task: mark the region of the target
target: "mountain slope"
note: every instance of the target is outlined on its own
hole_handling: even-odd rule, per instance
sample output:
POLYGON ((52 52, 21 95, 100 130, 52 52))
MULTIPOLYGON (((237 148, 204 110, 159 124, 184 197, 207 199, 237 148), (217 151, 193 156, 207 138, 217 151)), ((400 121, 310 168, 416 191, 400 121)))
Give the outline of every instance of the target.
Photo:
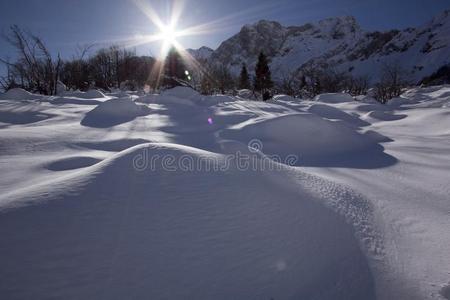
POLYGON ((214 63, 224 64, 228 66, 234 74, 238 74, 242 64, 246 63, 250 69, 254 68, 259 53, 262 49, 271 59, 271 67, 275 79, 280 79, 306 66, 316 66, 329 67, 342 71, 347 71, 357 75, 369 75, 373 81, 377 81, 382 66, 386 64, 400 64, 411 81, 418 81, 424 77, 429 75, 440 67, 450 62, 450 11, 445 11, 428 22, 418 28, 409 28, 402 30, 392 30, 384 32, 371 32, 361 29, 356 20, 351 16, 331 18, 298 26, 283 27, 279 22, 262 20, 252 25, 245 25, 240 32, 222 43, 215 51, 209 52, 205 55, 204 46, 198 50, 190 50, 194 57, 200 57, 214 63))

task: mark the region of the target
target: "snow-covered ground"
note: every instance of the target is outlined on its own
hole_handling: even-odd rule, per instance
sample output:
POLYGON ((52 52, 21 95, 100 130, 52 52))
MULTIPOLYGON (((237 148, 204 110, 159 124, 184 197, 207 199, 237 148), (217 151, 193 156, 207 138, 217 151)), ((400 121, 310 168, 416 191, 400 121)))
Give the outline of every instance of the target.
POLYGON ((266 103, 225 96, 202 96, 187 88, 177 88, 158 95, 119 92, 105 95, 99 92, 69 93, 56 97, 45 97, 14 90, 0 96, 0 298, 5 299, 304 299, 450 299, 450 86, 411 89, 387 105, 378 104, 366 97, 353 98, 342 94, 320 95, 311 102, 280 96, 266 103))

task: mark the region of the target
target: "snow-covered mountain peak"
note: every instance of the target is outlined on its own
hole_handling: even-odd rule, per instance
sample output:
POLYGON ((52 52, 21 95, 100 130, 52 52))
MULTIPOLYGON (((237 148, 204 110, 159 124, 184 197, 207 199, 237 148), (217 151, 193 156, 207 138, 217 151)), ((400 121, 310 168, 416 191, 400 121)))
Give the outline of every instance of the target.
POLYGON ((211 53, 209 60, 214 63, 225 64, 230 68, 231 72, 237 75, 243 62, 251 69, 255 66, 258 55, 262 50, 271 60, 271 65, 273 76, 276 80, 298 71, 307 66, 328 66, 340 71, 351 72, 354 76, 369 75, 375 82, 378 78, 383 65, 396 63, 401 64, 412 81, 418 81, 450 62, 450 10, 443 12, 424 25, 416 28, 410 28, 402 30, 378 31, 371 32, 361 29, 356 19, 351 16, 343 16, 330 18, 297 26, 290 26, 286 27, 275 21, 262 20, 255 23, 243 26, 238 33, 222 43, 216 50, 211 53))
POLYGON ((208 47, 204 46, 201 47, 197 49, 187 49, 187 52, 194 58, 199 61, 201 60, 205 60, 209 59, 214 50, 208 47))

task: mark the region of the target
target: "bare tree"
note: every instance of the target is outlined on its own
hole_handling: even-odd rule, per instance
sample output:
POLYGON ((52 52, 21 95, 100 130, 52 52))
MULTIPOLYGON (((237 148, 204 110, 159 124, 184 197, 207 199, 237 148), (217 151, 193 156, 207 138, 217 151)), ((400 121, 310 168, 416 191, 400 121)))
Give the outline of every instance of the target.
POLYGON ((392 64, 385 64, 382 66, 380 82, 375 85, 375 98, 382 103, 386 103, 390 99, 400 96, 403 88, 407 86, 408 82, 406 78, 405 72, 402 68, 397 62, 392 64))
POLYGON ((282 74, 281 79, 281 80, 277 86, 278 91, 284 94, 291 96, 295 96, 299 94, 300 90, 302 87, 302 77, 298 75, 298 72, 294 71, 295 72, 290 72, 282 74))
POLYGON ((354 77, 354 76, 349 75, 345 84, 345 91, 354 96, 366 94, 369 88, 370 84, 370 77, 366 75, 354 77))
POLYGON ((208 73, 215 89, 222 94, 224 94, 230 90, 234 90, 235 86, 235 81, 230 72, 227 66, 223 64, 219 65, 215 65, 211 67, 210 66, 210 71, 208 73))
POLYGON ((16 25, 10 27, 9 34, 4 36, 5 40, 15 48, 17 52, 18 58, 15 63, 11 63, 7 60, 0 59, 1 62, 8 66, 9 70, 9 76, 8 81, 19 82, 18 86, 31 91, 49 95, 55 94, 62 63, 59 54, 56 60, 53 60, 49 50, 41 39, 29 32, 25 32, 16 25))

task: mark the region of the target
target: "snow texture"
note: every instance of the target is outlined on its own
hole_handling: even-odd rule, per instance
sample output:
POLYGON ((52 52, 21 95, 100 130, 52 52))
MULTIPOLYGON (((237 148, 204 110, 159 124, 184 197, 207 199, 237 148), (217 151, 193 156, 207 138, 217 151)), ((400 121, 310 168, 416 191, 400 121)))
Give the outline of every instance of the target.
POLYGON ((187 88, 181 87, 153 95, 137 95, 129 92, 74 94, 46 97, 15 90, 1 96, 0 109, 0 298, 9 299, 408 299, 449 299, 450 265, 450 201, 449 177, 450 161, 450 86, 410 89, 390 104, 382 105, 361 97, 352 98, 344 94, 321 95, 312 100, 302 100, 280 95, 267 102, 244 99, 244 92, 236 96, 203 96, 187 88), (248 156, 251 166, 243 167, 235 157, 248 156))

